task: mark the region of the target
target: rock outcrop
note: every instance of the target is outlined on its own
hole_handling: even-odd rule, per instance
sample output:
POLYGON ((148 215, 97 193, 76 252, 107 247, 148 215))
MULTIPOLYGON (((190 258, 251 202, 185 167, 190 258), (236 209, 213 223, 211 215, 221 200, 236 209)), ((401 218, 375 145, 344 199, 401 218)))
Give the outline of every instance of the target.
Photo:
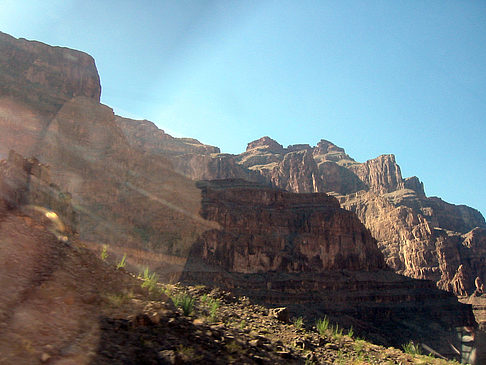
POLYGON ((356 213, 377 240, 386 261, 396 272, 413 278, 434 280, 440 288, 451 291, 459 295, 471 294, 475 289, 474 282, 477 277, 485 281, 486 275, 481 265, 486 259, 484 246, 469 248, 464 244, 465 236, 478 227, 480 233, 486 226, 483 216, 477 211, 466 206, 459 206, 447 203, 438 198, 426 197, 423 184, 417 177, 403 178, 400 169, 393 155, 383 155, 363 163, 358 163, 348 156, 343 149, 323 139, 313 149, 303 144, 299 152, 295 152, 292 146, 285 148, 270 138, 265 137, 248 144, 247 151, 236 157, 238 162, 250 170, 257 172, 275 187, 298 193, 327 192, 337 196, 343 207, 356 213))
POLYGON ((86 53, 62 47, 54 47, 38 42, 15 38, 0 32, 0 97, 14 97, 28 103, 45 112, 55 112, 62 106, 65 101, 77 96, 84 96, 99 101, 101 93, 99 78, 95 64, 94 59, 86 53))
POLYGON ((351 166, 350 169, 355 173, 357 177, 367 185, 371 191, 377 192, 378 194, 385 193, 401 189, 404 187, 400 169, 395 160, 395 155, 383 155, 364 163, 351 166))
POLYGON ((397 346, 411 338, 423 342, 445 354, 451 354, 447 341, 452 339, 449 329, 458 326, 475 325, 471 308, 460 304, 452 294, 436 289, 434 282, 416 280, 395 274, 387 267, 374 239, 353 213, 340 208, 336 199, 325 194, 297 194, 237 180, 199 182, 202 195, 202 217, 218 223, 219 227, 203 233, 193 245, 181 281, 207 284, 225 288, 267 304, 288 306, 296 313, 304 313, 309 319, 327 315, 342 325, 358 328, 376 341, 397 346))
POLYGON ((115 121, 124 134, 129 144, 140 149, 153 154, 157 154, 169 156, 172 155, 190 154, 207 155, 220 153, 220 149, 216 147, 205 145, 194 139, 188 138, 175 138, 161 130, 152 122, 145 120, 135 120, 116 116, 115 121))
POLYGON ((212 182, 201 182, 197 184, 202 191, 202 207, 201 214, 204 219, 217 222, 221 228, 205 231, 199 240, 202 252, 195 256, 203 258, 207 263, 219 266, 226 270, 243 273, 276 272, 315 272, 346 269, 368 271, 386 268, 383 257, 371 235, 353 213, 340 208, 337 200, 325 194, 296 194, 238 180, 222 180, 212 182))

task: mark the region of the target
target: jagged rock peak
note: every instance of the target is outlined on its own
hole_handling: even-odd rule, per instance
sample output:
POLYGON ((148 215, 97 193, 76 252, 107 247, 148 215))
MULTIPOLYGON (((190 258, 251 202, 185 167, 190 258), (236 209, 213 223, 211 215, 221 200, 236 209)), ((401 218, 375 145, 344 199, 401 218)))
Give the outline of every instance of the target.
POLYGON ((340 152, 345 153, 345 150, 342 148, 337 146, 331 142, 323 139, 321 139, 317 144, 317 145, 314 150, 315 150, 314 154, 324 154, 332 152, 340 152))
POLYGON ((257 148, 264 149, 270 152, 275 153, 284 153, 285 151, 284 147, 276 141, 267 136, 265 136, 261 138, 252 142, 248 143, 246 151, 248 151, 257 148))
POLYGON ((406 178, 405 177, 404 183, 404 187, 411 190, 415 191, 420 197, 426 197, 425 193, 424 186, 423 182, 420 181, 418 177, 414 176, 406 178))
POLYGON ((17 39, 0 31, 0 96, 19 97, 49 112, 56 111, 66 101, 77 96, 84 96, 99 101, 101 93, 100 79, 96 68, 94 59, 89 55, 83 52, 62 47, 53 47, 40 42, 23 39, 17 39))
POLYGON ((400 168, 396 162, 394 154, 385 154, 373 159, 369 160, 364 163, 350 167, 359 178, 368 185, 370 189, 382 193, 394 191, 403 188, 404 186, 400 168))

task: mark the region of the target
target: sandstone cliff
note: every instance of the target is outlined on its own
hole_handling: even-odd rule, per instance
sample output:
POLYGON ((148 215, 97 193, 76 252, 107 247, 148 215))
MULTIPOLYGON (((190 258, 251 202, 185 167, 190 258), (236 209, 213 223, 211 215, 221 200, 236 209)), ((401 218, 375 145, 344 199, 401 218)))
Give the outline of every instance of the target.
POLYGON ((302 146, 297 155, 292 146, 285 148, 270 138, 265 137, 248 144, 247 151, 236 157, 238 162, 251 170, 259 173, 274 186, 294 192, 328 192, 337 196, 343 207, 356 213, 376 239, 388 265, 397 272, 414 278, 434 280, 439 287, 453 292, 459 295, 472 294, 475 289, 474 281, 478 277, 485 281, 485 247, 480 245, 470 248, 464 243, 465 238, 477 227, 481 229, 486 228, 483 216, 477 211, 466 206, 458 206, 447 203, 438 198, 426 197, 423 184, 417 177, 403 178, 400 169, 393 155, 383 155, 363 163, 358 163, 348 156, 343 149, 325 140, 321 140, 316 147, 302 146))
POLYGON ((53 47, 39 42, 22 39, 16 39, 0 31, 0 97, 14 97, 33 105, 41 111, 54 112, 60 108, 64 102, 76 96, 85 96, 99 101, 101 92, 99 78, 93 58, 85 53, 61 47, 53 47))

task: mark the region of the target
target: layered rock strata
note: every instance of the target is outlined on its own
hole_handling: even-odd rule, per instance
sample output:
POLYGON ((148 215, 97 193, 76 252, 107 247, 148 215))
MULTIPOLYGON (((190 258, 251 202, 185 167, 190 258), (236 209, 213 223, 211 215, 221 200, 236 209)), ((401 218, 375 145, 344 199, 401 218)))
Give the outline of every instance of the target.
MULTIPOLYGON (((363 163, 356 162, 341 148, 326 140, 319 141, 315 147, 304 144, 284 147, 268 136, 249 143, 246 152, 236 156, 226 155, 222 158, 218 155, 203 152, 179 153, 175 157, 171 150, 163 147, 154 152, 166 156, 172 153, 172 162, 176 167, 177 171, 192 179, 211 179, 240 178, 250 181, 263 182, 275 187, 298 193, 326 192, 338 197, 340 203, 344 208, 355 212, 376 239, 388 265, 398 273, 414 278, 434 280, 440 288, 451 291, 458 295, 472 294, 475 290, 474 281, 478 278, 486 282, 486 247, 482 243, 469 245, 467 237, 473 235, 476 242, 482 242, 486 224, 481 213, 467 206, 449 204, 439 198, 426 196, 423 183, 416 177, 403 178, 394 155, 383 155, 363 163)), ((143 141, 149 141, 151 135, 148 128, 145 133, 138 132, 137 136, 143 141)), ((121 126, 124 133, 128 136, 132 135, 131 129, 121 126)))
POLYGON ((325 194, 297 194, 237 180, 198 182, 202 195, 202 217, 219 223, 219 228, 205 231, 194 244, 181 279, 186 282, 207 284, 223 287, 267 304, 288 306, 296 313, 304 313, 309 319, 327 315, 342 325, 352 326, 381 343, 398 345, 412 338, 450 355, 446 339, 452 336, 451 328, 475 324, 470 306, 460 305, 452 294, 436 289, 433 282, 416 280, 395 274, 385 266, 383 256, 369 232, 360 222, 355 214, 340 208, 336 199, 325 194))
POLYGON ((38 42, 15 38, 0 32, 0 96, 17 98, 32 105, 45 112, 56 112, 64 102, 76 96, 84 96, 99 101, 101 90, 98 73, 93 58, 86 53, 62 47, 54 47, 38 42))
POLYGON ((474 291, 476 278, 486 280, 486 245, 481 244, 486 226, 483 216, 477 211, 466 206, 459 206, 447 203, 438 198, 426 197, 423 184, 417 177, 403 179, 400 169, 393 155, 384 155, 364 163, 358 163, 348 156, 344 150, 328 141, 322 140, 313 148, 303 147, 302 151, 312 154, 314 160, 295 159, 293 146, 285 148, 266 136, 248 144, 247 151, 237 157, 238 161, 247 168, 259 172, 274 186, 296 192, 328 192, 338 197, 343 208, 354 211, 376 239, 388 265, 398 273, 414 278, 434 280, 440 288, 453 292, 458 295, 471 295, 474 291), (468 237, 472 236, 477 244, 469 244, 468 237), (288 163, 288 159, 293 159, 295 163, 288 163), (309 180, 316 184, 305 184, 309 180))

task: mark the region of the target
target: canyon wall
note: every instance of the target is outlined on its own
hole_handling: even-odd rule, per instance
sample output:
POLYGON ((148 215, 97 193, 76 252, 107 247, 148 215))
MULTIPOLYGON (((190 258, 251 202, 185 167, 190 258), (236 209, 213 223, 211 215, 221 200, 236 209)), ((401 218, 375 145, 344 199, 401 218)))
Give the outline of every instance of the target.
MULTIPOLYGON (((476 279, 486 282, 486 247, 482 244, 469 245, 467 237, 474 236, 476 241, 482 242, 486 223, 480 212, 467 206, 450 204, 438 198, 426 196, 423 183, 416 177, 403 178, 394 155, 383 155, 362 163, 356 162, 343 149, 326 140, 319 141, 315 147, 305 144, 284 147, 276 141, 268 137, 263 137, 248 144, 247 150, 239 155, 225 155, 225 164, 219 162, 220 157, 213 154, 189 154, 181 153, 171 159, 178 167, 178 171, 194 180, 237 178, 263 183, 292 192, 300 193, 327 192, 337 197, 343 208, 354 211, 376 239, 388 265, 398 273, 414 278, 434 280, 438 287, 453 292, 458 295, 472 295, 476 289, 476 279)), ((122 130, 128 137, 132 132, 122 126, 122 130)), ((168 156, 162 148, 156 153, 168 156)), ((150 138, 139 134, 143 141, 150 138)))
POLYGON ((202 197, 201 216, 218 223, 218 227, 204 232, 192 246, 181 280, 188 283, 198 283, 221 287, 270 305, 285 305, 296 314, 304 314, 309 321, 326 315, 341 325, 350 326, 377 342, 397 346, 411 339, 425 343, 444 354, 453 355, 448 344, 456 336, 452 328, 475 323, 470 306, 461 305, 452 294, 437 289, 432 281, 411 279, 394 273, 385 264, 383 256, 371 234, 352 212, 340 208, 337 199, 323 193, 298 194, 240 180, 199 181, 202 197))

